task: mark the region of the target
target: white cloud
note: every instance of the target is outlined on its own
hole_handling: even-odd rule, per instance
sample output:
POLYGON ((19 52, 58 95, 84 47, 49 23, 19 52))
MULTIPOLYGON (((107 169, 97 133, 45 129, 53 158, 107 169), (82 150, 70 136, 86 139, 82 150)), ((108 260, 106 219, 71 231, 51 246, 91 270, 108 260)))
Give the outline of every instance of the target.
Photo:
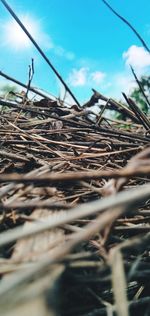
POLYGON ((137 84, 136 83, 132 75, 124 73, 121 73, 114 76, 114 81, 116 84, 116 88, 117 86, 118 91, 127 93, 127 94, 131 92, 133 88, 135 88, 137 84))
POLYGON ((72 69, 72 70, 68 78, 68 81, 70 85, 75 87, 80 86, 87 86, 98 85, 102 83, 106 75, 105 73, 99 71, 91 72, 90 73, 90 69, 87 67, 82 67, 79 69, 72 69))
POLYGON ((55 54, 61 57, 63 57, 69 60, 73 60, 75 57, 74 53, 69 51, 66 51, 63 47, 55 45, 54 44, 54 48, 53 46, 55 54))
POLYGON ((143 48, 145 47, 141 47, 134 45, 132 45, 127 51, 123 53, 123 57, 125 60, 126 65, 131 65, 137 70, 142 70, 147 67, 150 66, 150 54, 143 48))
POLYGON ((69 76, 68 81, 70 84, 70 85, 75 87, 80 86, 85 86, 87 83, 88 68, 85 68, 83 67, 78 70, 76 69, 73 69, 69 76))
POLYGON ((95 81, 95 84, 99 84, 103 81, 106 76, 106 74, 100 71, 96 71, 92 73, 91 74, 91 78, 94 83, 95 81))
POLYGON ((125 70, 125 71, 112 74, 109 79, 112 82, 109 82, 108 87, 106 85, 106 89, 104 91, 108 97, 114 98, 120 100, 118 99, 123 99, 122 92, 127 93, 125 94, 129 95, 137 85, 131 73, 130 73, 125 70))

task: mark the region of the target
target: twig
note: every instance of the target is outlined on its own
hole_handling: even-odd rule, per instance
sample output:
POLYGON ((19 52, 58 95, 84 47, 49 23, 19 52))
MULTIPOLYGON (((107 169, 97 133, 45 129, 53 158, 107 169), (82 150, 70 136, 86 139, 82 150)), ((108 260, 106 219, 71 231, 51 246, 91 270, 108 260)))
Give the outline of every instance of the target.
POLYGON ((143 95, 143 96, 145 99, 147 104, 150 106, 150 103, 146 94, 145 93, 143 88, 140 82, 140 81, 137 76, 132 66, 130 65, 131 70, 134 77, 138 85, 140 90, 143 95))
POLYGON ((149 130, 150 128, 150 123, 147 117, 146 116, 140 109, 132 99, 127 97, 125 93, 122 93, 122 94, 124 97, 126 101, 131 108, 133 112, 134 112, 138 119, 145 128, 147 130, 149 130))
MULTIPOLYGON (((112 196, 104 198, 100 200, 78 206, 64 214, 60 214, 59 218, 52 217, 50 220, 45 223, 41 223, 32 228, 33 229, 24 230, 20 227, 16 228, 11 231, 5 232, 0 235, 0 247, 1 247, 9 243, 17 240, 21 238, 29 237, 34 235, 56 227, 59 227, 64 224, 70 223, 76 220, 92 215, 102 212, 107 209, 116 210, 117 206, 123 205, 127 206, 129 204, 138 205, 139 202, 146 201, 150 196, 150 185, 144 185, 140 187, 126 192, 119 193, 115 196, 112 196)), ((110 210, 109 211, 109 217, 110 215, 110 210)))
POLYGON ((29 75, 28 73, 29 77, 28 79, 27 90, 25 95, 25 99, 27 99, 29 90, 30 90, 31 83, 33 79, 34 73, 34 60, 32 57, 31 65, 29 65, 29 75))
POLYGON ((106 0, 102 0, 102 1, 113 13, 127 25, 134 33, 138 38, 146 50, 150 53, 150 50, 148 46, 145 42, 141 36, 131 24, 130 22, 129 22, 122 16, 113 9, 106 0))
MULTIPOLYGON (((20 86, 21 86, 26 89, 29 87, 25 84, 19 81, 12 77, 11 77, 3 72, 1 70, 0 72, 0 76, 4 77, 6 79, 15 83, 20 86)), ((45 94, 39 91, 37 87, 37 89, 33 87, 30 86, 29 89, 29 91, 31 91, 37 95, 38 95, 44 98, 51 100, 52 99, 45 94)))
POLYGON ((116 179, 122 177, 131 178, 129 177, 144 176, 149 176, 150 174, 150 166, 140 166, 137 171, 131 167, 132 168, 127 168, 112 170, 106 171, 108 170, 93 171, 83 172, 57 173, 48 173, 42 176, 31 176, 27 178, 25 175, 19 175, 15 173, 7 174, 0 174, 0 183, 12 182, 21 183, 19 182, 26 183, 35 183, 39 184, 44 182, 44 184, 56 183, 61 182, 67 182, 87 180, 98 179, 104 178, 105 179, 114 178, 116 179))
POLYGON ((117 251, 116 253, 115 248, 113 252, 113 250, 111 251, 110 260, 110 264, 112 268, 112 281, 114 292, 115 299, 116 305, 117 315, 120 316, 128 316, 128 303, 126 290, 127 286, 126 281, 124 269, 123 259, 120 251, 117 251), (119 287, 118 284, 118 280, 119 282, 119 287))

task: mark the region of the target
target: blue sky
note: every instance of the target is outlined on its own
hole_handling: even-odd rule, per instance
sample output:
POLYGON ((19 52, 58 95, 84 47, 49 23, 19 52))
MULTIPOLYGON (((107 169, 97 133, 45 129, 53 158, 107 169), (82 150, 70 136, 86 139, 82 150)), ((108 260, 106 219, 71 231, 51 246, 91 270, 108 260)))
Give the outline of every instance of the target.
MULTIPOLYGON (((91 88, 94 88, 109 97, 120 98, 122 91, 129 92, 135 85, 129 66, 131 63, 139 77, 140 75, 150 73, 150 56, 144 49, 139 41, 127 26, 114 16, 100 0, 38 0, 34 1, 28 0, 8 0, 8 2, 40 45, 46 54, 62 76, 81 103, 87 100, 91 95, 91 88)), ((0 54, 0 70, 11 76, 25 83, 28 81, 28 66, 34 57, 35 73, 32 85, 46 90, 58 96, 63 96, 64 92, 63 88, 45 62, 13 20, 2 4, 0 2, 0 41, 1 45, 0 54)), ((150 0, 109 0, 109 2, 116 10, 130 21, 139 32, 150 47, 150 0)), ((1 86, 5 83, 4 79, 0 78, 1 86)))

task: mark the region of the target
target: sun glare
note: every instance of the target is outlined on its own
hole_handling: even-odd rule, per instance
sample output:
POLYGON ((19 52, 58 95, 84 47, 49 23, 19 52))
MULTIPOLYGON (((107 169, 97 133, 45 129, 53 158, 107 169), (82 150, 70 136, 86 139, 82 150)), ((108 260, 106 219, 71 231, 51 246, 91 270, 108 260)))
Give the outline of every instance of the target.
MULTIPOLYGON (((16 50, 29 48, 32 44, 31 43, 27 36, 21 28, 17 23, 17 22, 13 20, 9 20, 4 26, 4 30, 5 42, 16 50)), ((37 22, 36 22, 27 16, 22 16, 21 19, 22 22, 27 29, 33 37, 37 37, 38 31, 38 26, 37 22)))

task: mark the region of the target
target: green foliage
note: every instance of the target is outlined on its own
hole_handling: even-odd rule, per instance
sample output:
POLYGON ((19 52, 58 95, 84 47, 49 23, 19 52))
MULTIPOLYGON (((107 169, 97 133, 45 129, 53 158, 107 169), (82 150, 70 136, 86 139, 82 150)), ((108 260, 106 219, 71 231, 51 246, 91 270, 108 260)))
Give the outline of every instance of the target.
MULTIPOLYGON (((130 97, 134 99, 137 104, 141 109, 143 112, 147 114, 149 110, 148 104, 147 103, 139 87, 138 87, 134 89, 131 94, 130 97)), ((139 81, 142 88, 145 94, 150 101, 150 76, 142 76, 140 80, 139 81)))
POLYGON ((18 88, 17 87, 12 85, 6 84, 7 85, 2 85, 4 86, 0 87, 0 96, 6 99, 13 100, 17 99, 16 98, 15 93, 19 92, 18 91, 18 88))

